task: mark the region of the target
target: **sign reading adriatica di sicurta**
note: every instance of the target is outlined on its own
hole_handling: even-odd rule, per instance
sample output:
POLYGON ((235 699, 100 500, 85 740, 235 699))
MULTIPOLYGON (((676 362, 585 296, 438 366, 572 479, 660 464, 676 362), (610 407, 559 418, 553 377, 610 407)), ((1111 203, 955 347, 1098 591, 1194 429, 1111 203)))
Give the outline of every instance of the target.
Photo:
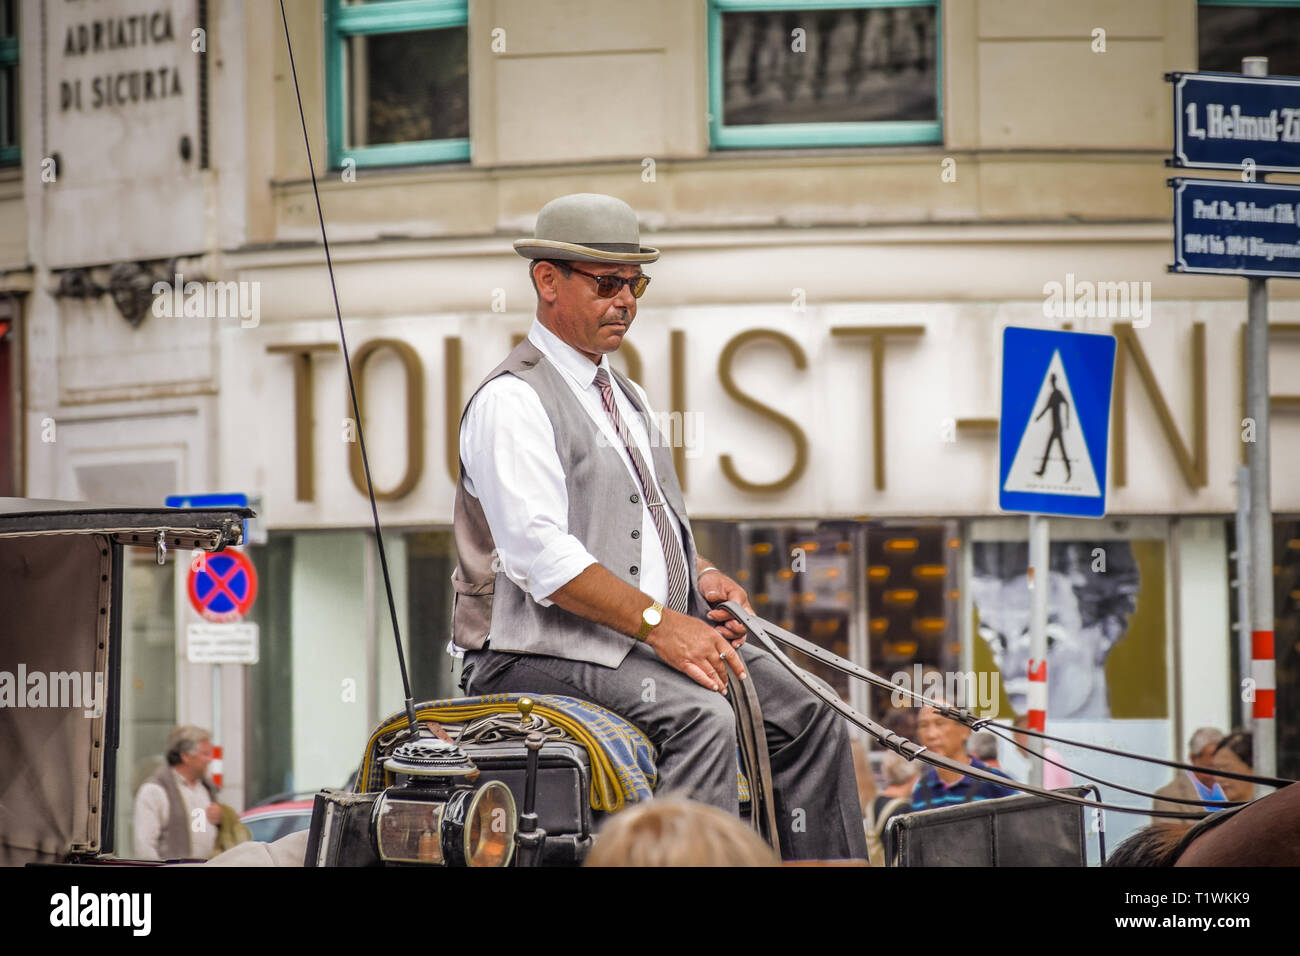
POLYGON ((46 249, 46 261, 55 268, 97 265, 115 261, 161 259, 202 250, 204 196, 202 173, 208 147, 202 121, 207 92, 202 82, 211 40, 197 0, 66 0, 45 5, 42 137, 33 145, 41 154, 41 198, 46 221, 45 236, 59 238, 46 249))

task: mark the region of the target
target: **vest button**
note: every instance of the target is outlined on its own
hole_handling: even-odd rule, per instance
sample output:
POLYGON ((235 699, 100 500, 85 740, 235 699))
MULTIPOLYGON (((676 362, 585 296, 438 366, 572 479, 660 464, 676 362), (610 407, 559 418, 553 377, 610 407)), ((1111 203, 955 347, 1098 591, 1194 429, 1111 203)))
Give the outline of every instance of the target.
POLYGON ((639 503, 639 495, 633 493, 628 500, 632 503, 639 503))
POLYGON ((639 572, 638 566, 632 565, 629 570, 632 575, 637 575, 639 572))
POLYGON ((635 539, 639 538, 640 534, 640 530, 633 530, 631 533, 631 538, 635 539))

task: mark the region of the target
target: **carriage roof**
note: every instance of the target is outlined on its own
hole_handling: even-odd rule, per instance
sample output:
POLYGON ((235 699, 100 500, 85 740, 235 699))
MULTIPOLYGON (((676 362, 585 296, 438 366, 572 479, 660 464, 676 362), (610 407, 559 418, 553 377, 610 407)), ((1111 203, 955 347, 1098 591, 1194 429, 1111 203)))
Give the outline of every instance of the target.
POLYGON ((98 506, 84 502, 5 498, 0 499, 0 667, 0 864, 66 860, 69 854, 98 854, 112 825, 117 715, 120 692, 122 546, 213 551, 242 542, 244 521, 254 515, 248 508, 173 509, 161 507, 98 506))

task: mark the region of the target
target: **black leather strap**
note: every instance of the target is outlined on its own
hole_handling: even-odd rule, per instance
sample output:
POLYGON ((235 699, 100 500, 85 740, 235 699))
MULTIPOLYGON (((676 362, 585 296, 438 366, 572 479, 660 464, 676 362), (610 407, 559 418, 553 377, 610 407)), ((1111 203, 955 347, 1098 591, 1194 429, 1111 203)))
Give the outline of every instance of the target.
POLYGON ((899 736, 847 704, 835 693, 824 688, 784 654, 764 628, 770 623, 748 613, 733 600, 717 605, 729 611, 737 621, 798 680, 812 693, 847 720, 868 733, 883 746, 910 760, 919 759, 935 767, 1061 802, 1146 816, 1198 820, 1202 818, 1203 813, 1167 811, 1105 803, 1076 796, 1064 791, 1054 791, 1024 783, 930 752, 925 747, 899 736))
POLYGON ((728 697, 736 714, 737 732, 744 772, 750 788, 750 823, 778 853, 779 847, 773 799, 774 792, 766 736, 760 704, 751 679, 738 679, 734 675, 729 675, 728 683, 731 690, 728 697))

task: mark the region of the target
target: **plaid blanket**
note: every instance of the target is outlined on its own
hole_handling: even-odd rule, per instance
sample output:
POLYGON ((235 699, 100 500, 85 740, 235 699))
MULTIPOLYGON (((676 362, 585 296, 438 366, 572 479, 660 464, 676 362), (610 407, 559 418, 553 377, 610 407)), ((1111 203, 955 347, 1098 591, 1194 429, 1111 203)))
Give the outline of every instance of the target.
MULTIPOLYGON (((510 693, 424 702, 416 705, 417 720, 459 725, 492 714, 518 715, 516 702, 525 695, 534 699, 533 713, 560 727, 586 748, 591 769, 591 806, 593 810, 617 811, 627 804, 649 799, 657 782, 656 753, 651 742, 640 729, 617 714, 591 702, 565 696, 510 693)), ((378 745, 379 739, 407 725, 405 710, 388 716, 369 738, 358 782, 360 792, 370 792, 391 785, 391 774, 383 767, 378 745)), ((749 784, 737 766, 738 797, 742 804, 750 800, 749 784)))
MULTIPOLYGON (((591 807, 596 810, 615 811, 630 803, 650 798, 657 779, 655 750, 649 739, 636 727, 620 716, 595 704, 575 698, 555 695, 528 695, 511 693, 426 702, 416 705, 417 720, 449 724, 462 724, 490 714, 518 714, 516 702, 527 695, 536 703, 532 712, 561 728, 586 748, 591 768, 591 807)), ((382 767, 378 745, 380 738, 406 726, 406 714, 404 710, 388 717, 370 736, 357 785, 362 792, 370 792, 388 785, 388 772, 382 767)))

